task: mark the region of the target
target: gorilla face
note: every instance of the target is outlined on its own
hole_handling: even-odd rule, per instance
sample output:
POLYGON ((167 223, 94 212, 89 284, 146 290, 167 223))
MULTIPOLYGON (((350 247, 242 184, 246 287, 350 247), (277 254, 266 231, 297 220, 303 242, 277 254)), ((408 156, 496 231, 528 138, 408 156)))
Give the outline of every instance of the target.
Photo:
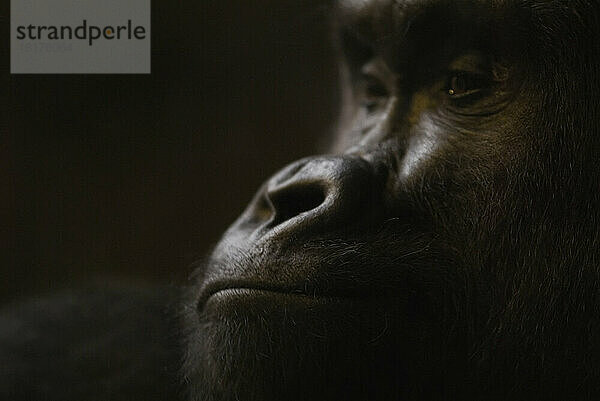
POLYGON ((586 1, 435 1, 347 0, 337 3, 335 13, 343 91, 339 127, 330 155, 307 158, 289 165, 265 183, 241 217, 228 230, 197 274, 186 303, 187 353, 184 372, 194 400, 349 400, 545 398, 589 394, 598 388, 598 316, 599 170, 594 160, 599 143, 597 105, 600 82, 597 55, 599 7, 586 1))

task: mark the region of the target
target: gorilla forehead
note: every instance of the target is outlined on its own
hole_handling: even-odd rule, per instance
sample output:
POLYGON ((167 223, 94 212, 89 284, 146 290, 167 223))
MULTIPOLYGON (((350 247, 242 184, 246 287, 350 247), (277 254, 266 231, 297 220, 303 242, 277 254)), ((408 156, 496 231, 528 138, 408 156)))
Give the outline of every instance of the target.
POLYGON ((473 0, 452 1, 440 0, 412 0, 408 1, 376 0, 353 1, 343 0, 337 3, 336 12, 336 21, 338 26, 352 31, 364 40, 372 43, 381 50, 387 48, 408 60, 412 57, 422 57, 422 48, 443 47, 449 39, 468 42, 475 40, 480 36, 488 36, 493 33, 497 46, 511 47, 517 42, 516 37, 522 40, 530 36, 523 28, 531 26, 529 9, 522 9, 516 4, 507 5, 496 2, 473 0), (416 47, 417 54, 401 54, 404 45, 416 47))
POLYGON ((510 32, 511 24, 516 23, 521 27, 533 28, 544 33, 546 39, 552 36, 559 40, 557 27, 566 27, 570 29, 597 29, 597 3, 589 0, 564 0, 542 1, 520 0, 337 0, 336 5, 338 18, 346 22, 357 23, 370 26, 374 33, 379 33, 384 35, 404 33, 415 17, 428 11, 443 17, 443 20, 452 24, 466 23, 471 24, 475 21, 488 19, 497 19, 503 26, 502 30, 506 33, 510 32))
POLYGON ((528 9, 534 12, 545 12, 551 10, 560 10, 567 11, 567 6, 574 6, 578 7, 594 5, 594 1, 584 0, 552 0, 548 1, 518 0, 337 0, 336 4, 341 8, 350 9, 357 11, 364 10, 372 10, 378 7, 393 7, 397 10, 400 10, 412 7, 439 5, 448 7, 457 6, 461 7, 484 6, 495 8, 500 8, 517 7, 524 10, 528 9))

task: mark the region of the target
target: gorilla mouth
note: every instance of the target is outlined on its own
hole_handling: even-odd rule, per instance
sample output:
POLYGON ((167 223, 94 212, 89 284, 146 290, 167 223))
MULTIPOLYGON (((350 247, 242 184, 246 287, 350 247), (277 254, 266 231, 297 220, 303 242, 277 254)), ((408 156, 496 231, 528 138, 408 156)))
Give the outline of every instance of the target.
MULTIPOLYGON (((324 296, 316 295, 309 295, 304 293, 298 292, 291 292, 276 290, 257 288, 237 287, 232 288, 228 288, 222 289, 210 295, 207 301, 216 297, 219 298, 249 296, 263 295, 286 296, 290 297, 311 298, 325 298, 324 296)), ((333 298, 332 296, 327 298, 333 298)))
POLYGON ((290 301, 309 303, 338 302, 352 299, 357 297, 347 294, 324 294, 307 289, 301 289, 297 287, 291 287, 242 283, 230 283, 216 283, 207 285, 201 293, 197 305, 197 310, 201 312, 204 310, 209 302, 224 303, 233 300, 267 298, 276 299, 286 299, 290 301))

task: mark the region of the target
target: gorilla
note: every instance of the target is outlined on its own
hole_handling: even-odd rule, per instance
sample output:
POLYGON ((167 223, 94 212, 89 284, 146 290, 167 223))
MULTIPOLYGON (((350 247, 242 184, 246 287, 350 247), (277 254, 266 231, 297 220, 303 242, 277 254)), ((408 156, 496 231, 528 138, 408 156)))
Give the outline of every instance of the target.
POLYGON ((2 313, 0 393, 8 399, 183 399, 199 401, 353 400, 600 400, 600 168, 596 161, 600 145, 600 2, 586 0, 338 0, 332 14, 341 77, 340 116, 328 154, 295 161, 268 180, 190 279, 173 320, 163 313, 172 298, 155 290, 105 287, 9 307, 2 313))

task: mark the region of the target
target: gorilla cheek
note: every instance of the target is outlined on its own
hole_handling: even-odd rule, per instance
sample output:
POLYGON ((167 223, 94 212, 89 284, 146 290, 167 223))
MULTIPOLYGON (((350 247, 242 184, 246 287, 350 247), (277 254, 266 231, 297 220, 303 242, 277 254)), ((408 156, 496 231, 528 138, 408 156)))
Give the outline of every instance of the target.
POLYGON ((402 163, 402 168, 401 175, 405 181, 414 175, 416 170, 418 170, 420 165, 425 162, 428 155, 433 151, 436 144, 424 137, 423 139, 411 141, 410 149, 407 153, 402 163))

